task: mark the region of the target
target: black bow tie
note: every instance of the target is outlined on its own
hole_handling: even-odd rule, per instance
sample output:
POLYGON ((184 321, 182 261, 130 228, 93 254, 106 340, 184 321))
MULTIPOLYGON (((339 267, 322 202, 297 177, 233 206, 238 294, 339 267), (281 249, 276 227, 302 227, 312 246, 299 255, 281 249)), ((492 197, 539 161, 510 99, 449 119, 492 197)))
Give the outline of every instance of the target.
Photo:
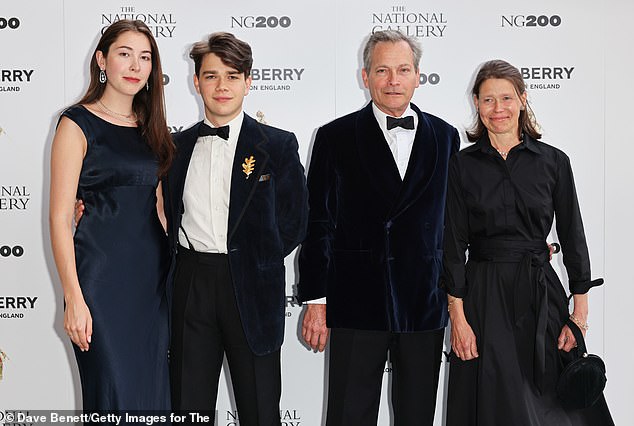
POLYGON ((387 115, 387 129, 390 130, 396 127, 401 127, 407 129, 414 130, 414 116, 409 116, 401 118, 395 118, 387 115))
POLYGON ((205 123, 202 123, 199 128, 198 136, 217 136, 226 140, 228 140, 229 134, 229 126, 227 125, 215 128, 210 126, 205 123))

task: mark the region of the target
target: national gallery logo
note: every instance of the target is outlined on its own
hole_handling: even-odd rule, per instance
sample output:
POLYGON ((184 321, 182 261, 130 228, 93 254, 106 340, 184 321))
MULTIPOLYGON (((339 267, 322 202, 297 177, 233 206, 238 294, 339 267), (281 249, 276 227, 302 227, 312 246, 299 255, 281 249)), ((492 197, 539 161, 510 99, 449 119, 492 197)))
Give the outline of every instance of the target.
POLYGON ((428 12, 430 11, 409 10, 405 6, 400 5, 396 6, 391 6, 388 10, 371 13, 371 33, 384 30, 397 30, 409 36, 419 38, 441 38, 445 36, 448 25, 448 20, 446 14, 440 11, 428 12))
MULTIPOLYGON (((280 409, 280 426, 299 426, 303 425, 302 421, 302 417, 298 409, 280 409)), ((239 426, 240 424, 238 411, 233 410, 227 410, 223 415, 219 413, 216 424, 226 426, 239 426)))
POLYGON ((31 197, 30 190, 24 185, 0 185, 0 211, 23 211, 28 209, 31 197))
POLYGON ((101 14, 100 23, 102 26, 101 32, 103 33, 108 26, 117 21, 124 19, 139 20, 145 23, 151 31, 154 37, 158 39, 163 38, 174 38, 177 21, 173 13, 168 11, 151 11, 139 10, 134 6, 120 6, 116 12, 105 12, 101 14))

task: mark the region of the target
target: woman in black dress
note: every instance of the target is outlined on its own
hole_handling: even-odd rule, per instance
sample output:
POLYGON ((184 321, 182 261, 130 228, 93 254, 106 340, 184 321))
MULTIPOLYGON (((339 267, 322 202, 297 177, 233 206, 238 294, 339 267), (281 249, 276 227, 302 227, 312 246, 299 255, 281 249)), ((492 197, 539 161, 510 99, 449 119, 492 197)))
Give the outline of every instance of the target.
POLYGON ((562 367, 562 359, 575 345, 575 338, 565 322, 569 315, 567 298, 563 286, 549 263, 549 251, 546 240, 556 215, 556 228, 574 302, 574 309, 570 317, 585 333, 587 329, 588 305, 587 292, 591 287, 602 284, 602 280, 591 281, 589 257, 569 159, 562 151, 538 140, 541 136, 528 105, 524 82, 518 70, 507 62, 495 60, 484 64, 478 72, 472 92, 477 115, 475 125, 467 136, 474 144, 455 155, 450 162, 445 235, 443 285, 448 293, 452 352, 450 364, 447 415, 447 426, 479 425, 484 426, 505 425, 599 426, 613 424, 603 396, 594 406, 584 410, 567 410, 555 395, 555 384, 562 367))
POLYGON ((62 113, 52 146, 51 161, 50 226, 53 251, 64 294, 65 308, 64 327, 73 342, 82 384, 84 411, 125 410, 169 410, 169 391, 167 358, 168 340, 168 314, 165 296, 165 273, 169 264, 159 177, 169 166, 174 149, 165 121, 161 65, 157 45, 148 27, 140 21, 121 20, 108 27, 98 43, 90 64, 90 84, 83 98, 62 113), (82 199, 86 209, 74 235, 72 229, 75 198, 82 199))

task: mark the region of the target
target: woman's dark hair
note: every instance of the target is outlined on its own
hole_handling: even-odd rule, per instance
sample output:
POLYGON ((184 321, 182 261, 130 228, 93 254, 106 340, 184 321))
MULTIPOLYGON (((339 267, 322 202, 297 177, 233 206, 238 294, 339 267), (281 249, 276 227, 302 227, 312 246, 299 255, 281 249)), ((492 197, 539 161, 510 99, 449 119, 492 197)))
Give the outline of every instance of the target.
MULTIPOLYGON (((520 72, 517 68, 505 61, 501 60, 491 60, 483 64, 478 71, 472 90, 472 95, 478 98, 481 85, 488 79, 503 79, 508 81, 513 85, 518 97, 526 92, 526 87, 520 72)), ((520 111, 518 122, 519 133, 524 133, 536 139, 540 139, 542 135, 538 130, 538 126, 531 108, 526 100, 525 108, 520 111)), ((474 123, 469 131, 467 129, 467 136, 469 141, 474 142, 481 138, 487 131, 477 111, 476 111, 474 123)))
POLYGON ((101 51, 105 57, 108 53, 110 47, 122 33, 129 31, 141 33, 147 37, 151 47, 152 70, 148 80, 147 90, 142 89, 134 96, 132 109, 137 118, 137 123, 146 142, 158 158, 159 165, 158 172, 160 177, 166 173, 174 157, 175 148, 166 124, 162 68, 157 44, 150 30, 144 22, 137 20, 119 20, 110 25, 103 33, 93 53, 90 65, 90 83, 86 92, 78 104, 89 104, 98 101, 103 95, 106 85, 99 82, 100 69, 96 57, 96 52, 101 51))

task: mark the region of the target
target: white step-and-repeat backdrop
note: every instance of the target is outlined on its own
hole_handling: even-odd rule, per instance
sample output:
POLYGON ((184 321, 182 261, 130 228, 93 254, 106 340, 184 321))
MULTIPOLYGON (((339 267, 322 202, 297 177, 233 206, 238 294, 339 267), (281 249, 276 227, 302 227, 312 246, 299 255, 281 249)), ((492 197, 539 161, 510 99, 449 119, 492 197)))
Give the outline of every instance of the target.
MULTIPOLYGON (((169 129, 178 132, 202 118, 202 108, 192 84, 193 67, 187 56, 189 46, 214 30, 230 31, 251 44, 254 52, 253 85, 244 105, 247 112, 272 125, 294 131, 300 142, 300 156, 306 166, 317 126, 359 108, 369 100, 361 80, 361 47, 369 32, 382 29, 397 29, 419 38, 423 46, 420 86, 413 101, 423 109, 446 119, 461 130, 470 124, 473 112, 468 93, 477 66, 488 59, 503 58, 521 69, 546 142, 563 149, 572 159, 595 277, 605 276, 606 287, 591 291, 589 348, 606 359, 608 371, 607 399, 618 425, 632 424, 631 385, 634 381, 631 301, 634 295, 629 248, 634 235, 631 227, 633 168, 629 165, 633 152, 631 132, 634 93, 630 72, 634 67, 632 51, 634 8, 628 0, 536 0, 528 2, 449 0, 438 2, 373 0, 301 2, 287 0, 219 2, 205 0, 89 1, 72 0, 4 1, 0 5, 0 346, 4 374, 0 382, 0 409, 69 410, 81 408, 81 392, 72 348, 62 328, 62 295, 52 259, 48 230, 49 155, 52 136, 60 110, 77 100, 86 87, 89 58, 102 29, 117 19, 130 18, 146 21, 156 37, 162 54, 169 129)), ((296 278, 295 255, 287 257, 287 326, 283 354, 283 389, 281 418, 284 425, 318 426, 324 422, 325 356, 308 351, 298 339, 302 309, 293 295, 296 278)), ((219 425, 239 425, 224 375, 217 415, 219 425)), ((443 424, 447 364, 443 361, 435 424, 443 424)), ((384 391, 379 424, 390 425, 388 396, 384 391)), ((565 278, 560 258, 555 259, 557 271, 565 278)), ((390 381, 390 365, 385 366, 385 384, 390 381)))

